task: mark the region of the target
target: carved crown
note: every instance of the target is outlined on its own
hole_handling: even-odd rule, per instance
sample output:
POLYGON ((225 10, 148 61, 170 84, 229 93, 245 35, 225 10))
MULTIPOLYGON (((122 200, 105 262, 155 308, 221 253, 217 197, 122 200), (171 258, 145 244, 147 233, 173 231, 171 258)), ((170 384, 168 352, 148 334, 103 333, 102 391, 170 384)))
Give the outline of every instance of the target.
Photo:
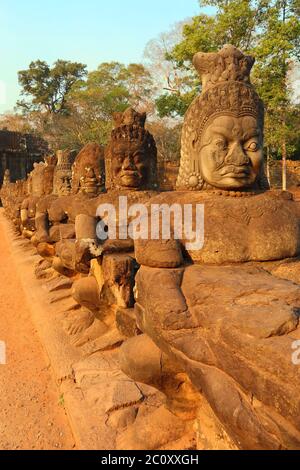
POLYGON ((202 80, 202 93, 193 101, 186 114, 182 132, 181 147, 181 164, 176 188, 186 188, 194 190, 200 190, 205 186, 200 170, 199 154, 195 149, 196 144, 201 145, 205 129, 213 119, 220 115, 246 116, 250 115, 256 119, 263 133, 264 117, 264 106, 251 83, 250 74, 255 61, 253 57, 245 55, 235 47, 231 45, 225 45, 221 51, 214 53, 198 53, 194 56, 193 63, 202 80))
POLYGON ((76 155, 76 151, 66 151, 58 150, 56 154, 57 162, 56 170, 60 170, 71 171, 72 166, 74 163, 76 155))
POLYGON ((124 125, 134 125, 139 127, 143 127, 145 126, 146 118, 146 113, 140 113, 130 107, 131 108, 127 108, 124 112, 117 112, 113 114, 114 126, 116 128, 120 127, 124 125))
POLYGON ((149 133, 145 128, 146 117, 146 113, 139 113, 132 108, 128 108, 125 112, 121 113, 114 113, 113 117, 114 121, 114 128, 111 135, 112 141, 122 140, 143 142, 148 140, 150 141, 152 136, 149 133))
POLYGON ((233 45, 225 45, 222 50, 216 53, 204 53, 200 52, 196 54, 193 59, 193 63, 202 80, 203 92, 205 92, 209 87, 217 85, 218 83, 231 81, 238 82, 242 82, 250 85, 250 76, 251 70, 256 60, 251 56, 245 55, 233 45))
POLYGON ((149 158, 150 166, 148 180, 146 184, 146 189, 154 187, 156 185, 157 173, 157 150, 154 138, 149 131, 145 128, 146 118, 146 113, 140 113, 129 107, 124 113, 114 113, 113 117, 114 121, 114 128, 111 133, 111 139, 105 151, 106 173, 106 185, 107 189, 112 189, 114 186, 112 171, 112 161, 114 158, 114 150, 118 147, 118 143, 126 141, 126 142, 134 144, 142 145, 144 149, 147 149, 147 157, 149 158))
POLYGON ((57 159, 55 155, 51 155, 49 156, 45 156, 44 159, 45 165, 50 167, 54 167, 57 163, 57 159))
POLYGON ((255 62, 253 57, 245 55, 235 47, 231 45, 226 45, 222 50, 216 53, 205 53, 199 52, 194 56, 193 63, 202 80, 202 93, 193 103, 187 113, 185 121, 192 125, 194 129, 194 135, 196 140, 200 139, 204 129, 211 119, 219 114, 252 115, 259 120, 262 127, 264 119, 264 106, 251 83, 250 76, 251 70, 255 62))

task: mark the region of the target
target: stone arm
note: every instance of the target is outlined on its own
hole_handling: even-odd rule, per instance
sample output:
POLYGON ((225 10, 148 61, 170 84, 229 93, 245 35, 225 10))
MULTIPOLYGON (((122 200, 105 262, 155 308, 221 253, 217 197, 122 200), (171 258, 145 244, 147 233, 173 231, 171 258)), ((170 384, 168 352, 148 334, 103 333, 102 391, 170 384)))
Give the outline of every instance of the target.
POLYGON ((29 218, 29 213, 28 215, 29 207, 29 198, 27 198, 22 202, 21 207, 20 214, 21 222, 23 226, 26 226, 27 223, 29 218))
POLYGON ((56 196, 52 195, 42 199, 38 202, 36 207, 35 222, 36 229, 37 231, 35 236, 38 243, 50 243, 51 239, 49 233, 50 225, 48 213, 49 208, 56 198, 56 196))
POLYGON ((125 240, 106 240, 105 242, 101 242, 97 237, 97 225, 100 218, 84 214, 78 214, 75 219, 75 229, 77 246, 78 244, 84 249, 89 249, 92 258, 96 258, 104 254, 134 252, 134 245, 133 241, 129 239, 125 240))
POLYGON ((38 199, 38 198, 34 196, 30 196, 23 200, 21 207, 20 215, 21 221, 21 225, 25 230, 34 231, 35 231, 35 226, 34 221, 36 210, 36 206, 38 199))
POLYGON ((178 268, 183 265, 184 261, 183 258, 182 249, 179 241, 169 239, 171 240, 136 240, 134 244, 135 250, 135 256, 138 263, 142 266, 146 266, 154 268, 178 268))

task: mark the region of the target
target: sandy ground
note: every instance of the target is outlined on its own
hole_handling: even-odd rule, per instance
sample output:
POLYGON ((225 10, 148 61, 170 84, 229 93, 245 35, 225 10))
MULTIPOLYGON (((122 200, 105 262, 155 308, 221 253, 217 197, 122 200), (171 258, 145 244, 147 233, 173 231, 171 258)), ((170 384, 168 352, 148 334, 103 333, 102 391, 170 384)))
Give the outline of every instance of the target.
POLYGON ((0 327, 0 341, 6 342, 6 365, 0 365, 0 450, 30 449, 53 450, 74 448, 74 440, 64 408, 64 403, 54 379, 49 362, 30 317, 30 307, 27 302, 9 246, 8 237, 12 235, 6 233, 3 209, 0 213, 0 327))

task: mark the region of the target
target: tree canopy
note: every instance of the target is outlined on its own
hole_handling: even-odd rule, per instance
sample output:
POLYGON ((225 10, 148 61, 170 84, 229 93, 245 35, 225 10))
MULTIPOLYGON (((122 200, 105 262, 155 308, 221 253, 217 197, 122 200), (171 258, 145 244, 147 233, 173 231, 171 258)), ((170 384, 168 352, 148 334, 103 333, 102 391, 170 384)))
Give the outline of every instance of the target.
POLYGON ((286 158, 288 146, 291 152, 297 148, 299 137, 292 132, 295 128, 299 109, 295 100, 293 85, 295 68, 299 67, 300 53, 300 0, 199 0, 200 7, 209 6, 214 8, 215 13, 211 15, 201 13, 190 20, 182 28, 182 38, 171 50, 166 52, 165 59, 184 76, 185 88, 167 89, 155 100, 160 117, 166 117, 183 116, 201 85, 192 65, 192 58, 197 51, 209 52, 216 51, 229 42, 245 52, 253 55, 256 59, 252 80, 265 104, 266 110, 266 145, 271 148, 273 154, 286 158))
MULTIPOLYGON (((124 111, 129 105, 149 114, 154 126, 165 149, 171 127, 178 128, 189 105, 201 90, 201 82, 192 65, 193 55, 199 51, 207 52, 216 51, 229 42, 257 59, 251 77, 266 106, 266 149, 276 158, 292 157, 299 149, 299 103, 296 98, 294 83, 300 59, 300 0, 199 0, 200 7, 212 7, 210 15, 204 13, 202 8, 197 16, 181 22, 149 43, 145 52, 146 64, 123 64, 117 61, 101 63, 96 70, 88 72, 84 64, 62 60, 58 60, 51 66, 41 59, 31 63, 28 69, 19 72, 22 99, 17 104, 25 119, 18 115, 2 119, 2 124, 21 129, 31 129, 47 138, 53 148, 64 147, 79 148, 91 139, 106 144, 112 125, 112 114, 116 111, 124 111)), ((164 150, 162 154, 169 154, 164 150)))
POLYGON ((85 77, 87 73, 86 66, 80 63, 61 60, 57 60, 52 68, 44 61, 38 60, 29 64, 29 69, 20 71, 18 75, 19 79, 19 83, 22 89, 21 93, 26 99, 18 102, 18 106, 25 111, 46 111, 53 114, 63 113, 67 111, 67 98, 74 85, 85 77))

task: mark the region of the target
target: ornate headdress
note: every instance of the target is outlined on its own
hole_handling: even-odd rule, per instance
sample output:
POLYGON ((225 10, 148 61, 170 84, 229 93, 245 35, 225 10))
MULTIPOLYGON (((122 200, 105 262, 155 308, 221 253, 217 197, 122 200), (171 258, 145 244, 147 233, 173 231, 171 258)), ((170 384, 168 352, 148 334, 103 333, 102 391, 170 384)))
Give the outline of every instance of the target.
POLYGON ((264 120, 264 106, 252 85, 250 79, 250 73, 255 61, 253 57, 245 55, 235 47, 227 44, 219 53, 198 53, 194 56, 193 63, 202 80, 202 94, 194 100, 186 114, 182 134, 181 163, 177 184, 177 189, 201 190, 204 183, 201 176, 199 159, 194 150, 195 143, 201 142, 204 131, 214 118, 219 115, 246 116, 252 116, 259 121, 259 125, 263 130, 264 120))

